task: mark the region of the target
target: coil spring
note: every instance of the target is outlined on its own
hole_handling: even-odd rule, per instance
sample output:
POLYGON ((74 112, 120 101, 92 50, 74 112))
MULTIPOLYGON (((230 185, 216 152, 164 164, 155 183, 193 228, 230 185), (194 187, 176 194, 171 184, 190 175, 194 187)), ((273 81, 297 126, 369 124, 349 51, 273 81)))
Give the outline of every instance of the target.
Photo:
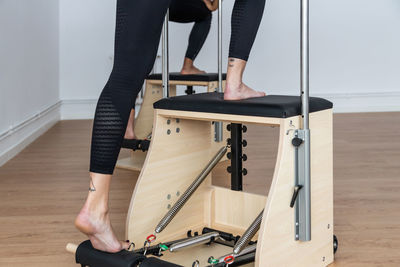
POLYGON ((227 146, 223 146, 214 157, 207 165, 207 166, 200 174, 196 179, 181 196, 179 199, 158 224, 155 230, 156 233, 159 233, 164 230, 166 226, 170 223, 175 216, 188 200, 191 196, 197 189, 212 170, 225 154, 227 151, 227 146))
POLYGON ((233 251, 235 255, 239 254, 248 244, 250 241, 255 235, 259 229, 261 225, 264 209, 257 217, 254 221, 242 236, 235 245, 233 251))

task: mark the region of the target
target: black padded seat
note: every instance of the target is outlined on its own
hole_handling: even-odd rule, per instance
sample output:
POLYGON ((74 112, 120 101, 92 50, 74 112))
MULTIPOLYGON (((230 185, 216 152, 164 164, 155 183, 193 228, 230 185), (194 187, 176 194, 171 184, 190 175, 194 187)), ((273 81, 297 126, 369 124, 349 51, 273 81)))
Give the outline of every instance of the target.
MULTIPOLYGON (((301 115, 301 100, 300 96, 270 95, 264 97, 233 101, 229 101, 223 100, 223 93, 200 93, 202 94, 197 94, 173 97, 160 100, 153 105, 155 109, 177 110, 199 112, 216 113, 265 117, 286 118, 298 115, 301 115)), ((321 98, 314 97, 310 97, 310 113, 333 108, 333 104, 329 101, 321 98)))
MULTIPOLYGON (((171 81, 194 81, 209 82, 218 81, 218 73, 195 74, 185 75, 181 74, 177 72, 171 72, 169 76, 171 81)), ((147 77, 148 80, 162 80, 162 74, 152 74, 147 77)), ((221 75, 223 76, 223 80, 226 80, 226 74, 221 75)))

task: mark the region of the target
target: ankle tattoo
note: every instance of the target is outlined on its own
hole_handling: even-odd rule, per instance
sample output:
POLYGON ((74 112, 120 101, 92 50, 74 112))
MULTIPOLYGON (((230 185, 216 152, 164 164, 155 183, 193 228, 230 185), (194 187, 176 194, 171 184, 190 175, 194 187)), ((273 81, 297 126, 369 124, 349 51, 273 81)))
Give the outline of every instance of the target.
POLYGON ((95 192, 96 190, 96 189, 92 180, 92 178, 90 178, 90 181, 89 192, 95 192))
POLYGON ((228 66, 230 67, 234 67, 234 65, 235 59, 231 58, 230 57, 228 66))

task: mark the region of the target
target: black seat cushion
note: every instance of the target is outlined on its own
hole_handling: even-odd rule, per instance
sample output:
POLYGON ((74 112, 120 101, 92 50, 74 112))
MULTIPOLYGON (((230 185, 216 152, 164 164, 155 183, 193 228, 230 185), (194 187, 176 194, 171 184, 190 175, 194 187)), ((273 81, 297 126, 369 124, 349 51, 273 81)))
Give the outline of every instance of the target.
MULTIPOLYGON (((229 101, 223 100, 223 93, 200 93, 202 94, 197 94, 173 97, 160 100, 154 104, 154 108, 161 109, 188 111, 227 114, 242 115, 268 117, 286 118, 298 115, 301 115, 301 98, 298 96, 271 95, 263 97, 234 101, 229 101)), ((330 101, 320 98, 310 97, 310 112, 315 112, 327 109, 331 109, 333 105, 330 101)))
MULTIPOLYGON (((185 75, 181 74, 177 72, 171 72, 169 76, 171 81, 198 81, 207 82, 218 81, 218 73, 195 74, 185 75)), ((147 79, 152 80, 162 80, 162 74, 150 74, 147 79)), ((226 78, 226 74, 223 74, 223 80, 227 79, 226 78)))

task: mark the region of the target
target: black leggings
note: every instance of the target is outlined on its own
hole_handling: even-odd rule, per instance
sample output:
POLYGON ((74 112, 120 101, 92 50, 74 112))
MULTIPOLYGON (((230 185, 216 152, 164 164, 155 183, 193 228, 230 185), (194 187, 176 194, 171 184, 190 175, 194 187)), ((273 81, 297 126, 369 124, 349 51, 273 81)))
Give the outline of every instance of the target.
MULTIPOLYGON (((121 146, 129 117, 130 111, 146 77, 151 70, 155 60, 165 14, 170 4, 170 0, 117 0, 117 13, 115 39, 115 57, 113 69, 98 101, 95 116, 92 135, 90 172, 105 174, 112 174, 114 170, 121 146)), ((232 32, 230 52, 231 57, 247 60, 261 20, 266 0, 236 0, 232 18, 232 32)))
POLYGON ((189 23, 194 22, 194 25, 190 34, 189 38, 188 47, 186 52, 185 57, 195 60, 195 59, 203 46, 205 42, 211 27, 212 15, 211 11, 208 9, 202 0, 171 0, 169 11, 169 20, 173 22, 185 23, 189 23))

